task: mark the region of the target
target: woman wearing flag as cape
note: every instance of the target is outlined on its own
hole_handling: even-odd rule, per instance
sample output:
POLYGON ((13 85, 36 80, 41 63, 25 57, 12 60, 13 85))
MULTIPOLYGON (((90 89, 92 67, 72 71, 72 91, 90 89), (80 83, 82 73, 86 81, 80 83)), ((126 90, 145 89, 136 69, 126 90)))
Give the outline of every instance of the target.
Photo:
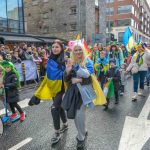
POLYGON ((62 97, 65 91, 63 76, 65 68, 64 52, 64 48, 62 42, 59 40, 55 40, 52 45, 52 49, 51 54, 48 60, 46 70, 46 76, 45 76, 43 81, 40 86, 37 90, 34 95, 35 97, 41 100, 53 100, 53 103, 51 107, 51 112, 53 120, 55 132, 54 136, 51 140, 52 144, 53 144, 57 143, 60 139, 61 138, 60 133, 61 133, 68 129, 68 127, 66 115, 64 109, 61 107, 62 97), (60 117, 63 123, 63 127, 61 129, 60 126, 60 117))
POLYGON ((106 100, 104 95, 96 78, 94 75, 94 70, 92 61, 86 56, 84 47, 82 43, 77 42, 74 46, 72 50, 71 59, 67 62, 66 66, 66 70, 64 75, 64 79, 68 84, 68 88, 63 99, 62 105, 65 110, 67 111, 67 115, 69 119, 74 119, 75 125, 77 129, 78 133, 77 138, 76 136, 77 142, 77 149, 80 149, 84 147, 84 142, 87 135, 86 122, 85 124, 86 112, 86 107, 93 108, 95 104, 96 105, 102 105, 106 103, 106 100))

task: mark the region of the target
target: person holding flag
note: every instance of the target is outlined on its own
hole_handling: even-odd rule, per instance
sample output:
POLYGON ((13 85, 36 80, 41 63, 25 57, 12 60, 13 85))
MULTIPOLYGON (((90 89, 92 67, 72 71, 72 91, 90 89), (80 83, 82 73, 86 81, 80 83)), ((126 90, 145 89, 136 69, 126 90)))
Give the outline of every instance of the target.
POLYGON ((111 86, 112 87, 108 89, 112 91, 111 92, 109 91, 108 90, 109 95, 106 95, 107 99, 107 104, 103 106, 105 106, 105 109, 103 110, 107 110, 108 108, 110 98, 113 96, 113 92, 114 90, 115 100, 115 104, 118 104, 119 102, 119 95, 120 79, 121 78, 120 73, 118 67, 117 68, 115 59, 110 59, 109 64, 110 62, 110 68, 106 73, 106 75, 105 75, 108 81, 109 84, 108 83, 108 86, 111 83, 113 83, 113 87, 112 84, 111 86), (113 88, 114 86, 114 89, 111 88, 113 88))
POLYGON ((84 147, 84 143, 87 135, 86 122, 86 108, 92 108, 96 105, 102 105, 106 103, 106 100, 103 92, 94 74, 94 70, 92 61, 87 57, 84 46, 82 43, 76 43, 73 48, 72 51, 71 55, 71 59, 67 61, 66 65, 66 69, 64 74, 64 78, 68 85, 68 87, 65 93, 62 103, 62 107, 67 111, 67 115, 69 119, 74 119, 75 125, 77 129, 78 133, 76 138, 77 142, 77 149, 83 149, 84 147))
MULTIPOLYGON (((51 107, 51 113, 52 115, 55 132, 55 133, 51 140, 52 145, 57 143, 60 141, 61 137, 61 133, 62 133, 69 128, 68 127, 67 118, 64 110, 61 106, 62 100, 62 98, 65 92, 65 84, 63 79, 63 75, 65 70, 64 48, 63 43, 59 40, 55 40, 52 45, 52 50, 49 58, 47 62, 46 73, 45 77, 40 86, 37 90, 34 95, 35 99, 40 100, 49 100, 47 101, 53 100, 53 103, 51 107), (60 119, 62 120, 63 124, 62 129, 60 126, 60 119)), ((32 104, 32 98, 30 103, 32 104)))

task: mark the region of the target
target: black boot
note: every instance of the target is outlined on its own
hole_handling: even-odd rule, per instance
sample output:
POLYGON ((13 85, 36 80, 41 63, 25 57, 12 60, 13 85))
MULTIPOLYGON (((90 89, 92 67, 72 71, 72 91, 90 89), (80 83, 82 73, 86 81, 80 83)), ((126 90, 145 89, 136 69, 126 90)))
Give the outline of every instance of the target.
POLYGON ((115 104, 118 104, 119 102, 119 100, 117 98, 115 101, 115 104))
POLYGON ((108 104, 102 105, 106 108, 102 109, 105 111, 108 110, 108 104))
POLYGON ((119 102, 119 96, 118 91, 115 91, 115 104, 118 104, 119 102))
POLYGON ((77 150, 83 150, 85 146, 85 141, 81 141, 77 139, 77 150))
POLYGON ((109 100, 109 98, 106 98, 107 102, 107 103, 102 106, 106 107, 103 109, 104 111, 108 110, 109 100))
POLYGON ((57 144, 60 140, 61 138, 60 133, 55 133, 52 139, 51 140, 52 145, 55 144, 57 144))

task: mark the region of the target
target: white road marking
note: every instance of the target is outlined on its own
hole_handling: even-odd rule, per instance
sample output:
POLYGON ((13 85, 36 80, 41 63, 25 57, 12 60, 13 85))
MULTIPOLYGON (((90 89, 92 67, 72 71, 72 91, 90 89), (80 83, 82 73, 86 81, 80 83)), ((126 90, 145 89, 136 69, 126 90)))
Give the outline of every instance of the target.
POLYGON ((137 118, 135 118, 127 116, 125 122, 124 127, 122 133, 122 135, 119 146, 119 150, 141 150, 142 148, 149 139, 150 137, 150 122, 149 120, 145 120, 137 118))
MULTIPOLYGON (((25 108, 29 106, 28 103, 30 99, 31 98, 27 98, 23 100, 18 103, 21 107, 21 108, 25 108)), ((6 114, 5 113, 5 109, 1 109, 0 111, 0 115, 6 114)), ((45 102, 41 100, 40 102, 43 103, 41 102, 45 102)))
POLYGON ((138 118, 145 119, 147 119, 149 115, 150 111, 150 96, 149 96, 140 114, 138 118))
MULTIPOLYGON (((21 107, 22 108, 28 107, 28 103, 30 99, 28 98, 27 98, 23 100, 18 103, 21 107)), ((1 109, 3 110, 0 110, 0 115, 6 114, 5 113, 5 109, 1 109)))
POLYGON ((143 107, 141 112, 138 118, 129 117, 129 116, 126 117, 122 133, 118 150, 141 150, 142 148, 149 139, 150 137, 150 120, 147 120, 148 116, 150 112, 150 96, 149 96, 143 107))
POLYGON ((28 143, 32 141, 32 137, 31 139, 30 137, 22 141, 16 145, 9 149, 7 150, 17 150, 22 147, 28 143))

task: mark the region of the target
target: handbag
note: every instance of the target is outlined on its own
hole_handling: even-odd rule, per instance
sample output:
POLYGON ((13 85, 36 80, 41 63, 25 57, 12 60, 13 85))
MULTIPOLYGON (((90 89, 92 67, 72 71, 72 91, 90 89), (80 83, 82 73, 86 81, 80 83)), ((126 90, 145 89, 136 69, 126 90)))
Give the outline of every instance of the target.
POLYGON ((139 69, 139 66, 136 64, 135 63, 131 69, 131 73, 134 74, 138 73, 139 69))

